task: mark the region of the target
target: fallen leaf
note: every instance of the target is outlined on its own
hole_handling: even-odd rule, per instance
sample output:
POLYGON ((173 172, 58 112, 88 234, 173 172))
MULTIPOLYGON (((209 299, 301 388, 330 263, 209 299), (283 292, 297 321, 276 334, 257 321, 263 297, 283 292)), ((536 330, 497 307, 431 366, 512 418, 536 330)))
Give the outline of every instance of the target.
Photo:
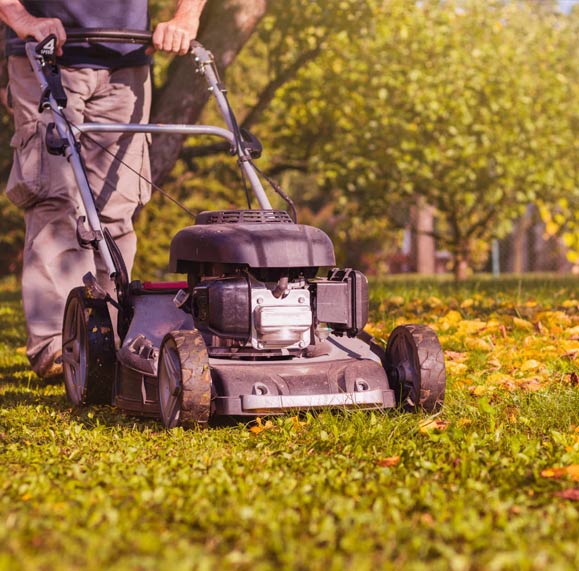
POLYGON ((249 429, 252 433, 257 435, 266 430, 272 429, 274 426, 272 421, 268 420, 264 423, 263 423, 261 418, 257 416, 256 421, 256 425, 251 427, 250 429, 249 429))
POLYGON ((432 431, 436 431, 440 432, 446 430, 450 424, 448 422, 437 419, 425 419, 419 423, 419 429, 421 433, 427 433, 432 431))
POLYGON ((559 498, 575 501, 579 501, 579 489, 577 488, 572 488, 560 491, 554 493, 554 496, 561 497, 559 498))
POLYGON ((446 369, 449 375, 456 376, 462 375, 468 371, 468 367, 466 364, 452 361, 446 362, 446 369))
POLYGON ((542 335, 546 335, 548 332, 548 331, 543 325, 541 322, 542 321, 537 321, 536 326, 537 331, 542 335))
POLYGON ((569 375, 569 383, 576 386, 577 385, 579 384, 579 377, 577 373, 575 372, 571 372, 569 375))
POLYGON ((377 464, 382 467, 393 467, 398 465, 400 461, 400 456, 393 456, 391 457, 385 458, 378 461, 377 464))
POLYGON ((492 358, 487 361, 487 364, 490 370, 494 370, 495 371, 499 370, 502 366, 500 361, 496 358, 492 358))
POLYGON ((541 476, 546 478, 555 479, 560 479, 568 475, 573 481, 579 481, 579 465, 571 465, 564 467, 555 467, 546 469, 541 472, 541 476))
POLYGON ((513 325, 518 329, 520 329, 528 331, 534 331, 535 329, 534 325, 529 321, 527 320, 516 317, 514 317, 513 320, 513 325))
POLYGON ((579 349, 572 349, 570 350, 565 352, 562 356, 562 357, 567 358, 573 360, 579 355, 579 349))
POLYGON ((477 337, 472 338, 470 337, 465 340, 465 345, 468 349, 481 351, 488 352, 494 348, 492 346, 487 340, 477 337))
POLYGON ((531 392, 536 392, 544 388, 543 384, 541 382, 538 378, 535 377, 521 380, 517 380, 517 384, 524 390, 531 392))
POLYGON ((306 424, 306 422, 302 421, 300 421, 298 416, 292 416, 290 420, 291 420, 293 428, 298 431, 300 431, 306 424))
POLYGON ((541 365, 539 362, 533 359, 529 359, 522 364, 520 368, 521 371, 527 371, 534 370, 540 367, 541 365))
POLYGON ((465 299, 460 305, 460 306, 462 309, 466 309, 472 307, 474 304, 474 300, 472 299, 465 299))
POLYGON ((450 351, 450 350, 444 352, 445 358, 449 361, 458 362, 460 363, 467 359, 468 355, 466 352, 462 352, 450 351))

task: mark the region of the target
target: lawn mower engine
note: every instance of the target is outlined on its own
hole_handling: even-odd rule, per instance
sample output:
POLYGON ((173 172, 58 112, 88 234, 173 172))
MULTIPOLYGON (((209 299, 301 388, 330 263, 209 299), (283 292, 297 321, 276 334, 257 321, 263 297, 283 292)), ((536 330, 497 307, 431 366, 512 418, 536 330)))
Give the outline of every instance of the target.
POLYGON ((178 272, 187 272, 190 287, 180 306, 193 315, 197 329, 204 334, 210 356, 259 357, 302 354, 324 341, 330 332, 353 337, 363 328, 367 320, 368 297, 366 277, 359 271, 333 269, 326 279, 315 278, 319 266, 332 266, 335 262, 332 244, 327 236, 318 229, 294 224, 285 211, 244 211, 205 212, 198 217, 197 226, 186 229, 175 237, 171 265, 178 272), (196 252, 207 252, 195 255, 196 260, 190 260, 192 241, 196 252), (204 261, 203 257, 212 257, 212 261, 204 261))

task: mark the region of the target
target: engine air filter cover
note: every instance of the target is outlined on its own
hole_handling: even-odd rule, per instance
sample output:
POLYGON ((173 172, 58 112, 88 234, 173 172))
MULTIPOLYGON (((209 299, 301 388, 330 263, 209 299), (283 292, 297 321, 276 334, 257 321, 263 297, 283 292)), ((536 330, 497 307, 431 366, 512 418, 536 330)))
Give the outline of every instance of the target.
POLYGON ((187 273, 192 264, 199 263, 246 265, 252 268, 292 268, 327 267, 335 265, 334 249, 331 240, 322 230, 310 226, 293 223, 286 212, 270 210, 247 210, 245 211, 227 211, 203 212, 197 216, 197 224, 183 229, 176 234, 171 243, 169 268, 171 272, 187 273))

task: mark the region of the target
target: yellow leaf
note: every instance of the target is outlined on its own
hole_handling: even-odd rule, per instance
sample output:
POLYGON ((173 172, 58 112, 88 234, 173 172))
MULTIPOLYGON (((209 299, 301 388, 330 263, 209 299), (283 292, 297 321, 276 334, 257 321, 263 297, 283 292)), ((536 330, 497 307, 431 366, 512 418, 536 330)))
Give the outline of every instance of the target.
POLYGON ((462 320, 462 316, 459 312, 455 310, 450 310, 446 315, 441 318, 441 322, 442 320, 450 325, 455 325, 459 324, 462 320))
POLYGON ((493 348, 490 343, 486 340, 478 337, 468 338, 465 341, 465 345, 468 349, 488 352, 492 350, 493 348))
POLYGON ((474 300, 472 299, 465 299, 460 305, 460 306, 462 309, 466 309, 472 307, 474 304, 474 300))
POLYGON ((518 329, 520 329, 528 331, 534 331, 534 328, 535 329, 533 324, 527 320, 516 317, 514 317, 513 320, 513 325, 518 329))
POLYGON ((294 429, 298 430, 298 431, 302 429, 302 427, 306 425, 306 422, 302 421, 300 421, 298 416, 292 416, 291 419, 292 425, 294 429))
POLYGON ((448 374, 455 376, 462 375, 468 371, 468 367, 466 364, 452 361, 446 363, 446 369, 448 374))
POLYGON ((267 420, 264 424, 261 418, 257 416, 256 421, 256 425, 251 427, 250 429, 249 429, 252 433, 257 435, 266 430, 272 429, 274 426, 271 420, 267 420))
POLYGON ((472 395, 478 396, 482 396, 488 392, 489 392, 489 388, 484 386, 485 385, 477 385, 479 386, 472 387, 470 391, 472 395))
POLYGON ((481 331, 487 327, 487 323, 483 321, 479 320, 463 320, 458 327, 459 333, 466 335, 473 335, 481 331))
POLYGON ((539 362, 533 359, 530 359, 526 361, 520 366, 520 371, 527 371, 534 370, 540 367, 541 365, 539 362))

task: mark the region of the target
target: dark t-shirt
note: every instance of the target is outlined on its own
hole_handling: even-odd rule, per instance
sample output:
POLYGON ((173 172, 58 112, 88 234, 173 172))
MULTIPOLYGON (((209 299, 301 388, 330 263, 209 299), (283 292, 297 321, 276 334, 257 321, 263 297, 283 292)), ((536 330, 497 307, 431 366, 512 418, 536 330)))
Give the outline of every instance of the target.
MULTIPOLYGON (((59 18, 66 29, 73 28, 104 28, 122 30, 136 30, 143 31, 149 29, 148 4, 147 0, 20 0, 26 9, 34 16, 59 18)), ((63 57, 59 58, 59 63, 66 66, 100 68, 116 68, 150 64, 150 59, 145 53, 145 47, 141 45, 116 43, 82 44, 65 44, 63 57)), ((14 31, 7 29, 6 55, 26 55, 22 43, 13 41, 15 37, 14 31)))

